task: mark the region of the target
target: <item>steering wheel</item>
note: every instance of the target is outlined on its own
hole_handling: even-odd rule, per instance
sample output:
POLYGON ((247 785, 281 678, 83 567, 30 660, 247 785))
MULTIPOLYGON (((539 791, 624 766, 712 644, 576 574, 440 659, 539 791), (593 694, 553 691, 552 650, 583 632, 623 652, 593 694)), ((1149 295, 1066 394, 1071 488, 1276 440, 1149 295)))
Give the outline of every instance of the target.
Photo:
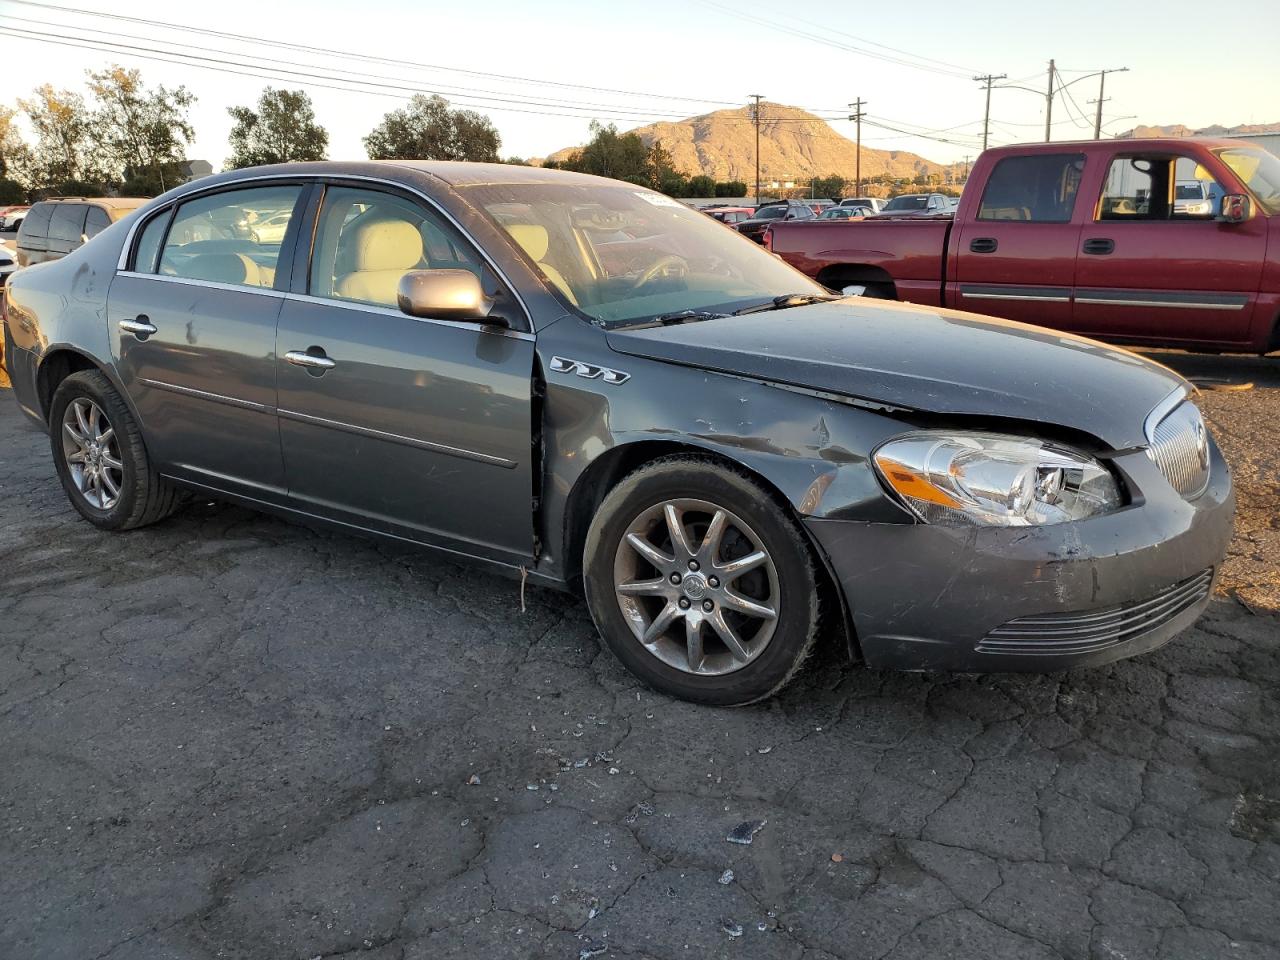
POLYGON ((650 283, 660 275, 665 273, 671 268, 677 268, 679 277, 688 274, 688 264, 683 258, 673 255, 665 255, 657 260, 642 272, 633 285, 633 289, 638 289, 650 283))

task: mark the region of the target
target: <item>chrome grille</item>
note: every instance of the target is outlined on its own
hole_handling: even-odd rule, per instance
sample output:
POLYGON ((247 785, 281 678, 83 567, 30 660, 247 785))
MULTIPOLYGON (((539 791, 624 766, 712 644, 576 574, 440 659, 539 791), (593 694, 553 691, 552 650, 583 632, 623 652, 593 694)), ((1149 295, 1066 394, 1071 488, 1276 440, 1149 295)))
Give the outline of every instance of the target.
POLYGON ((976 647, 977 653, 1035 655, 1084 653, 1102 650, 1135 639, 1164 625, 1181 613, 1206 599, 1212 585, 1213 569, 1209 568, 1144 600, 1093 611, 1037 615, 1012 620, 990 632, 976 647))
MULTIPOLYGON (((1147 435, 1149 442, 1147 453, 1173 487, 1186 499, 1192 499, 1202 494, 1208 485, 1210 459, 1208 434, 1199 410, 1191 401, 1182 401, 1160 419, 1148 418, 1147 435)), ((1162 411, 1158 408, 1153 413, 1153 417, 1162 411)))

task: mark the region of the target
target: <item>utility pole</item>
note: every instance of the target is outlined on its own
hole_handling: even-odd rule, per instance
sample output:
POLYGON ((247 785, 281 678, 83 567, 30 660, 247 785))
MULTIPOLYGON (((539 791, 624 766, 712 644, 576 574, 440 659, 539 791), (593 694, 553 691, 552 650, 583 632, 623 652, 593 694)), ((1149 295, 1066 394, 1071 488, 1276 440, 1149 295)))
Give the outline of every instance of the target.
POLYGON ((752 116, 755 127, 755 196, 757 208, 761 201, 760 166, 760 104, 764 95, 754 95, 750 95, 756 101, 752 107, 752 116))
POLYGON ((1100 84, 1095 121, 1094 140, 1100 139, 1102 122, 1102 104, 1110 98, 1104 98, 1105 86, 1105 78, 1108 73, 1128 72, 1128 68, 1116 68, 1112 69, 1104 69, 1099 72, 1100 84))
POLYGON ((1056 69, 1055 64, 1055 59, 1049 60, 1048 81, 1048 90, 1046 101, 1045 142, 1051 141, 1051 132, 1052 110, 1054 94, 1054 86, 1056 69))
MULTIPOLYGON (((967 183, 969 177, 971 156, 966 155, 964 158, 964 178, 962 186, 967 183)), ((984 150, 985 148, 985 140, 984 142, 984 150)))
POLYGON ((1008 78, 1006 73, 999 75, 994 75, 974 76, 974 81, 985 83, 986 97, 986 104, 984 118, 983 151, 988 148, 988 139, 989 121, 991 98, 991 91, 994 81, 1008 78))
POLYGON ((866 102, 859 97, 855 102, 847 105, 854 111, 848 118, 856 123, 856 146, 855 177, 856 181, 855 196, 862 197, 861 158, 860 136, 861 126, 861 120, 863 119, 866 102))

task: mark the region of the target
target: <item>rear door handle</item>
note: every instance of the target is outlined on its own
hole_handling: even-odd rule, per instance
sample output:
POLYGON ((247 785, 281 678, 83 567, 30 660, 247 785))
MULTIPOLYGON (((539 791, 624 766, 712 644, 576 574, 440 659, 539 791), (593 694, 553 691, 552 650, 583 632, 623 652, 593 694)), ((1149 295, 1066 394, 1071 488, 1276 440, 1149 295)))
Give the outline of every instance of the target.
POLYGON ((1085 240, 1082 246, 1083 253, 1093 255, 1107 255, 1114 252, 1115 246, 1114 240, 1107 238, 1090 238, 1085 240))
POLYGON ((996 252, 998 245, 998 240, 994 238, 975 238, 970 243, 969 248, 971 252, 980 253, 991 253, 996 252))
POLYGON ((134 334, 138 340, 144 340, 148 337, 157 333, 157 327, 150 323, 147 315, 138 315, 134 320, 121 320, 118 324, 119 329, 125 332, 134 334))
POLYGON ((284 355, 287 362, 299 366, 322 370, 328 370, 336 366, 336 362, 321 351, 314 353, 303 351, 289 351, 284 355))

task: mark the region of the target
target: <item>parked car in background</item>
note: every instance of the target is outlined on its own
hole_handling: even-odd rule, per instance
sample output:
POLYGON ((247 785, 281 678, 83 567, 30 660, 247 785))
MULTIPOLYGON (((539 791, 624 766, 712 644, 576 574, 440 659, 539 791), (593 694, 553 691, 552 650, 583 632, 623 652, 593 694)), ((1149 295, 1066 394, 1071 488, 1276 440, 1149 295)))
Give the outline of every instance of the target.
POLYGON ((902 195, 890 199, 880 211, 880 215, 899 218, 930 217, 946 213, 950 209, 945 195, 938 193, 902 195))
POLYGON ((756 209, 752 217, 738 223, 736 227, 739 232, 758 243, 762 242, 765 229, 773 223, 796 220, 814 220, 816 215, 808 204, 798 201, 783 201, 766 204, 756 209))
POLYGON ((712 218, 731 226, 751 218, 755 212, 755 208, 749 207, 719 207, 715 208, 704 209, 703 212, 712 218))
POLYGON ((955 217, 913 221, 873 218, 853 232, 828 224, 778 224, 768 236, 772 251, 828 287, 936 306, 953 306, 1119 342, 1261 353, 1280 350, 1280 158, 1245 141, 1173 138, 1012 146, 986 151, 977 161, 955 217), (1177 200, 1178 182, 1192 169, 1215 201, 1195 214, 1177 200))
POLYGON ((24 217, 16 241, 18 267, 23 267, 62 258, 121 218, 148 202, 147 198, 56 198, 35 203, 24 217))
MULTIPOLYGON (((604 642, 631 672, 667 694, 713 705, 752 703, 784 687, 823 632, 879 669, 1043 670, 1102 663, 1154 649, 1191 624, 1205 607, 1232 532, 1232 480, 1183 379, 1165 367, 1098 343, 968 315, 841 298, 669 197, 624 182, 514 165, 402 161, 298 164, 235 171, 176 188, 65 258, 13 276, 2 328, 15 400, 47 432, 58 481, 79 515, 104 531, 137 528, 171 515, 187 491, 471 558, 498 574, 582 593, 604 642), (191 239, 183 224, 257 219, 290 210, 284 242, 191 239)), ((444 628, 425 642, 454 642, 444 628)))
POLYGON ((960 199, 959 196, 947 196, 947 206, 948 212, 955 213, 958 208, 960 199))
POLYGON ((805 201, 815 213, 820 215, 824 210, 836 205, 836 201, 828 199, 812 198, 805 201))
POLYGON ((859 206, 864 207, 875 213, 880 213, 884 206, 886 201, 880 198, 868 197, 854 197, 841 199, 839 206, 859 206))
POLYGON ((1176 182, 1174 200, 1174 213, 1181 215, 1204 216, 1212 214, 1212 204, 1208 184, 1199 180, 1181 180, 1176 182))
MULTIPOLYGON (((15 252, 6 246, 0 244, 0 290, 4 287, 9 275, 13 273, 17 268, 15 252)), ((3 353, 0 349, 0 361, 3 357, 3 353)))
POLYGON ((872 214, 868 208, 858 206, 831 206, 818 215, 818 220, 861 220, 872 214))
POLYGON ((26 213, 30 208, 26 205, 17 205, 15 206, 9 206, 0 212, 0 231, 15 231, 19 228, 26 213))

